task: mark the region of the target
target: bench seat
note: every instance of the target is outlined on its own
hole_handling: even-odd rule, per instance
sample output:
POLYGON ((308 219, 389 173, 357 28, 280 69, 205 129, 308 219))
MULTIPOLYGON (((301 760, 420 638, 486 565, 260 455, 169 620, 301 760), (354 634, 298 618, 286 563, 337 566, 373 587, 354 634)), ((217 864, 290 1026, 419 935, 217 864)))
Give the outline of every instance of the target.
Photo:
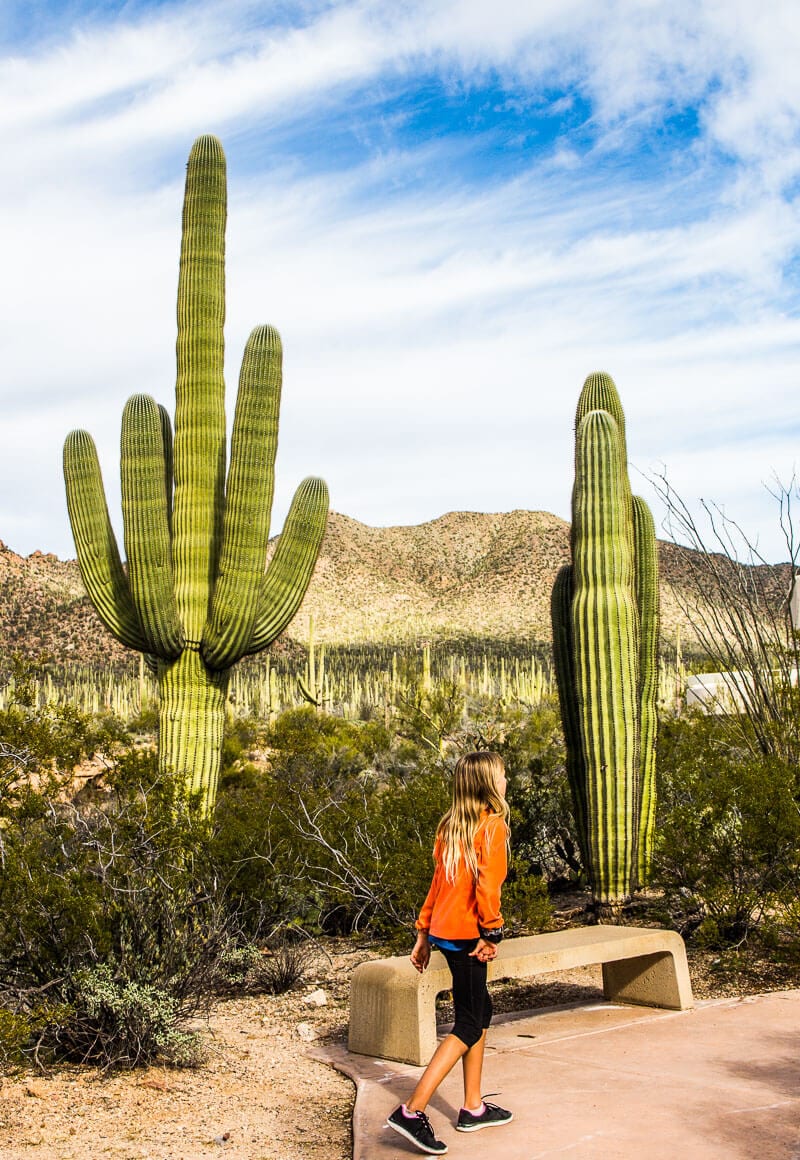
MULTIPOLYGON (((518 979, 595 964, 603 964, 603 992, 610 1001, 682 1010, 694 1005, 683 939, 674 931, 627 926, 597 925, 505 940, 499 944, 497 956, 488 965, 488 980, 518 979)), ((363 963, 353 971, 350 992, 349 1051, 416 1065, 427 1064, 437 1046, 435 1007, 436 995, 451 988, 451 977, 444 954, 432 949, 429 968, 420 976, 406 955, 363 963)))

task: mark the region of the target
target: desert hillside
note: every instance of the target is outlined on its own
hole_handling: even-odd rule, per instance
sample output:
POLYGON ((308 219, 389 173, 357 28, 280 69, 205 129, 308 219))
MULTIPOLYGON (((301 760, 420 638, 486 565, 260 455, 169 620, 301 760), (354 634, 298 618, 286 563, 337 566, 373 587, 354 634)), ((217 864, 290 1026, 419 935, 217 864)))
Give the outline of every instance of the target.
MULTIPOLYGON (((451 512, 422 525, 375 528, 333 511, 310 590, 289 634, 305 640, 310 614, 314 616, 317 640, 333 643, 400 643, 407 641, 477 638, 534 642, 549 641, 549 598, 555 573, 568 558, 569 524, 550 513, 518 510, 508 513, 451 512)), ((130 665, 130 655, 101 628, 85 594, 76 563, 38 552, 24 559, 0 543, 0 653, 49 654, 57 661, 130 665)), ((686 551, 660 542, 663 635, 666 642, 674 640, 676 628, 682 620, 675 594, 686 583, 686 551)), ((771 568, 778 597, 787 580, 788 565, 771 568)), ((692 638, 684 624, 684 641, 692 638)))

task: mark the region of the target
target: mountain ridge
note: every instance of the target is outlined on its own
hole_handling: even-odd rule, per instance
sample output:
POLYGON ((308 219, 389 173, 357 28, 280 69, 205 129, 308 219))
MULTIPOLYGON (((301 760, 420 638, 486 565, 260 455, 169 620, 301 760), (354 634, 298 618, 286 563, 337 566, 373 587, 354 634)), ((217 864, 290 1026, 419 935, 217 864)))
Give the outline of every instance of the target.
MULTIPOLYGON (((305 642, 312 615, 316 641, 334 644, 385 643, 397 644, 481 638, 545 644, 550 642, 550 591, 558 568, 569 559, 569 523, 548 512, 519 509, 506 513, 448 512, 422 524, 373 527, 340 513, 331 512, 317 567, 302 607, 286 635, 305 642)), ((85 593, 76 561, 37 551, 24 558, 0 543, 0 650, 7 655, 16 650, 26 656, 49 654, 56 662, 129 667, 132 655, 102 628, 85 593)), ((686 643, 693 637, 677 596, 687 583, 686 549, 660 540, 662 643, 674 641, 678 625, 686 643)), ((770 565, 778 597, 788 574, 788 565, 770 565)), ((278 538, 270 541, 270 555, 278 538)))

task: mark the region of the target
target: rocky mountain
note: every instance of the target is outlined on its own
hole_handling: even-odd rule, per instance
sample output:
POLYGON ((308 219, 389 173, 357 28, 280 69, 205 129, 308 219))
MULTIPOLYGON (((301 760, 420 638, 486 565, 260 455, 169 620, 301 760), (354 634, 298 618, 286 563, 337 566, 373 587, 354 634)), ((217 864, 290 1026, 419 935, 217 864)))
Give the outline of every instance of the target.
POLYGON ((38 551, 27 557, 20 557, 0 541, 0 655, 18 653, 29 658, 48 656, 58 662, 95 665, 111 663, 115 667, 128 667, 131 654, 102 627, 85 593, 76 561, 60 561, 56 556, 38 551))
MULTIPOLYGON (((305 641, 310 615, 314 616, 316 640, 334 643, 401 643, 407 641, 479 638, 533 642, 549 640, 549 598, 555 573, 568 558, 569 524, 550 513, 519 510, 500 514, 452 512, 418 526, 372 528, 337 512, 331 514, 319 562, 303 606, 288 634, 305 641)), ((130 666, 131 655, 102 629, 84 592, 76 562, 37 552, 24 559, 0 543, 0 653, 49 654, 58 662, 130 666)), ((663 637, 672 642, 679 624, 686 643, 692 639, 676 598, 688 579, 686 550, 660 542, 663 637)), ((778 600, 788 584, 788 566, 777 566, 769 571, 778 600)))

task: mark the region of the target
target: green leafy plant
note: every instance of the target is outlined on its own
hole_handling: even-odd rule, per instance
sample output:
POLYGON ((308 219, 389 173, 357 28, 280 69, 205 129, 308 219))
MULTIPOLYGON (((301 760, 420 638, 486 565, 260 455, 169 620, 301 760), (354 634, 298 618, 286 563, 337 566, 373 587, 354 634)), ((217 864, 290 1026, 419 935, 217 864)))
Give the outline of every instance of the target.
POLYGON ((490 705, 484 707, 492 723, 491 747, 503 756, 508 776, 507 798, 511 811, 512 847, 517 864, 525 866, 524 875, 538 881, 545 878, 552 889, 585 884, 585 873, 580 857, 570 789, 565 767, 565 749, 558 710, 552 703, 544 703, 534 711, 490 705))

